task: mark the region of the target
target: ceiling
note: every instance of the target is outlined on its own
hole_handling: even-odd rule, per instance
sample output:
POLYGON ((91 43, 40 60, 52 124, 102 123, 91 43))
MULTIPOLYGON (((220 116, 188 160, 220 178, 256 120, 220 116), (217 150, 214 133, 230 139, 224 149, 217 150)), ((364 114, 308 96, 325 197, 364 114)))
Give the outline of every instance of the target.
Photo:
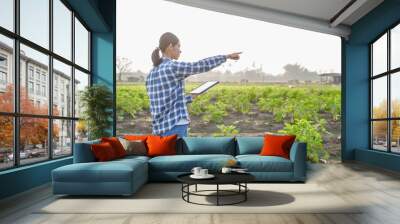
POLYGON ((189 6, 240 16, 264 21, 324 33, 335 35, 347 38, 351 32, 351 26, 363 16, 384 1, 382 0, 167 0, 189 6))

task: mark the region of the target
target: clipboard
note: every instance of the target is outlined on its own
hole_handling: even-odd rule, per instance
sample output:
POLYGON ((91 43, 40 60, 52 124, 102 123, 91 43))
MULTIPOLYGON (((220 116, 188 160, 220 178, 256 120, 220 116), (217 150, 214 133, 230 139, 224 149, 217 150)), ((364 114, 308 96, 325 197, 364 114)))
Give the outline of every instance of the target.
POLYGON ((219 83, 219 81, 208 81, 190 92, 192 94, 201 94, 205 92, 212 87, 219 83))

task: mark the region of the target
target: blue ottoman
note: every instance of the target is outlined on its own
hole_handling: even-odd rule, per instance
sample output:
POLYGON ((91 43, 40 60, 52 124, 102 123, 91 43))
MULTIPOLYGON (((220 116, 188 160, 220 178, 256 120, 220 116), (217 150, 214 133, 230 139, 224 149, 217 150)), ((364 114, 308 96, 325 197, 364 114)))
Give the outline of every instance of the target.
POLYGON ((78 163, 72 164, 58 168, 52 171, 53 187, 53 193, 56 194, 81 195, 131 195, 137 191, 141 186, 147 182, 148 178, 148 167, 147 158, 128 157, 123 159, 105 162, 100 162, 78 163))

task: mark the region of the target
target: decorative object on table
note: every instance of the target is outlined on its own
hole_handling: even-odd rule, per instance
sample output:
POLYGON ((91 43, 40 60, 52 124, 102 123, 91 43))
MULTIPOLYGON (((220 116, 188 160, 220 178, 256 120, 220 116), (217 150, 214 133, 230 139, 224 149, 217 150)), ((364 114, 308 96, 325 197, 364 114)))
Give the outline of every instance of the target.
POLYGON ((190 176, 191 178, 196 179, 209 179, 214 178, 214 175, 208 173, 208 169, 204 169, 201 167, 195 167, 191 170, 192 174, 190 176))
POLYGON ((112 94, 108 87, 100 84, 96 84, 85 88, 80 94, 80 106, 83 110, 82 113, 82 117, 85 121, 87 125, 88 131, 88 138, 92 140, 107 136, 110 136, 110 132, 108 131, 112 126, 112 113, 113 103, 112 94))
POLYGON ((232 170, 232 168, 228 167, 222 167, 221 172, 224 173, 230 173, 232 170))
POLYGON ((221 170, 221 173, 230 173, 232 172, 232 168, 240 168, 236 160, 232 159, 228 159, 230 160, 227 160, 225 164, 223 166, 221 170))
POLYGON ((221 173, 225 173, 224 174, 233 172, 240 173, 248 173, 248 169, 244 168, 234 168, 228 167, 224 167, 221 169, 221 173))
POLYGON ((237 167, 237 165, 238 165, 236 160, 232 159, 231 159, 227 160, 227 161, 225 165, 225 167, 229 167, 234 168, 232 167, 237 167))

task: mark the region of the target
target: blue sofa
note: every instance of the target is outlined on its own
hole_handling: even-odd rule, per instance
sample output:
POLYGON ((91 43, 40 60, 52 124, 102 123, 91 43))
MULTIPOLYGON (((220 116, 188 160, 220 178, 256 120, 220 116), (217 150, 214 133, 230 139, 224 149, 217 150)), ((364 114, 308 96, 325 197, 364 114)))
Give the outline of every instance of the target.
POLYGON ((217 172, 231 159, 237 160, 240 166, 246 169, 256 177, 256 181, 263 182, 274 182, 278 181, 293 182, 304 182, 306 178, 306 144, 299 142, 293 143, 290 153, 290 159, 272 156, 258 156, 263 145, 263 137, 186 137, 177 140, 177 155, 152 157, 140 156, 129 156, 121 159, 105 162, 96 162, 89 145, 100 142, 94 141, 75 144, 74 163, 56 169, 52 171, 53 194, 84 195, 129 195, 133 194, 148 181, 158 182, 163 181, 175 181, 178 175, 189 172, 194 167, 199 166, 208 169, 212 172, 217 172))

